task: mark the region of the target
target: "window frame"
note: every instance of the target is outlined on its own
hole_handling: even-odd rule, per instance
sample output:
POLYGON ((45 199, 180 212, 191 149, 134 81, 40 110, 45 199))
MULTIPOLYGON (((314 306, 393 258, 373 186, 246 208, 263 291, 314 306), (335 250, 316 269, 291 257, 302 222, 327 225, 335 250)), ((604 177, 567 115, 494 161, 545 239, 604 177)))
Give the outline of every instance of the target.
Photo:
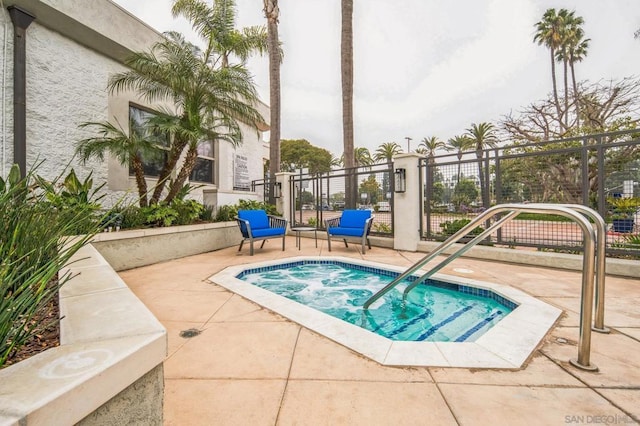
MULTIPOLYGON (((171 143, 169 135, 165 134, 163 139, 164 141, 158 148, 164 151, 164 153, 159 159, 155 160, 156 164, 152 164, 142 156, 143 169, 145 177, 158 179, 162 170, 167 161, 171 143), (150 171, 153 167, 153 172, 150 171)), ((135 121, 132 112, 133 109, 140 111, 143 119, 145 114, 147 116, 155 116, 159 115, 158 112, 146 107, 130 102, 128 108, 129 135, 131 135, 135 132, 140 133, 137 129, 144 128, 136 119, 135 121)), ((129 165, 129 176, 134 176, 133 168, 129 165)), ((146 118, 145 125, 150 118, 146 118)))

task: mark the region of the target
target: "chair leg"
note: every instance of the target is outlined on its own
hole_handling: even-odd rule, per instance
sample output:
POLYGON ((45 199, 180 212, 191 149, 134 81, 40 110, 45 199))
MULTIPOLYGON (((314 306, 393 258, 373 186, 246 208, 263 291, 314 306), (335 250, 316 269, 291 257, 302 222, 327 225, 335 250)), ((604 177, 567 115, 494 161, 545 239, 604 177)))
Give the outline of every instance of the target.
POLYGON ((243 246, 243 244, 245 240, 243 239, 240 244, 238 251, 240 252, 243 246))
POLYGON ((327 233, 327 237, 328 249, 330 253, 331 251, 331 238, 330 234, 327 233))
POLYGON ((371 251, 371 246, 369 238, 368 237, 366 238, 367 244, 368 246, 371 251))
POLYGON ((285 235, 283 235, 282 240, 282 251, 285 251, 285 235))
POLYGON ((364 237, 361 244, 362 246, 362 254, 364 255, 366 252, 366 248, 365 239, 364 237))
POLYGON ((348 248, 348 244, 346 239, 343 239, 345 246, 346 247, 348 248))
POLYGON ((254 254, 254 248, 253 239, 250 239, 250 256, 253 256, 254 254))
POLYGON ((266 241, 267 240, 263 240, 261 245, 260 248, 262 249, 266 241))

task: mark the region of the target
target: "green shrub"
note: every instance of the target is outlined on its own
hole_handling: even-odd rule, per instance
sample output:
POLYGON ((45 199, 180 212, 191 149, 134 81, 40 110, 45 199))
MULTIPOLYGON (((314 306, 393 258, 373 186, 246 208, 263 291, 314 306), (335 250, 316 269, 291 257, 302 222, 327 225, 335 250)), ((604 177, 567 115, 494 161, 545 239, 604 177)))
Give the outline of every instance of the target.
POLYGON ((374 223, 373 226, 374 231, 380 233, 384 233, 389 234, 393 231, 390 225, 385 223, 374 223))
POLYGON ((219 207, 217 213, 215 217, 215 222, 233 221, 236 215, 238 210, 236 206, 232 205, 224 205, 219 207))
POLYGON ((121 229, 143 228, 146 224, 146 216, 142 209, 134 204, 123 209, 118 212, 121 217, 121 229))
POLYGON ((43 311, 50 300, 57 295, 59 288, 71 278, 69 273, 59 276, 58 272, 80 248, 86 244, 99 231, 98 220, 93 228, 86 230, 86 234, 78 237, 67 237, 77 232, 77 224, 87 215, 95 213, 90 200, 70 209, 60 209, 47 197, 57 186, 57 182, 50 183, 30 172, 21 180, 18 166, 14 164, 5 182, 0 176, 0 367, 33 336, 49 325, 34 321, 34 317, 43 311))
POLYGON ((170 207, 176 211, 177 215, 175 222, 176 225, 184 225, 191 224, 199 220, 201 215, 205 208, 203 204, 195 200, 188 200, 174 199, 170 206, 170 207))
MULTIPOLYGON (((458 219, 453 221, 446 221, 440 224, 440 226, 443 230, 442 233, 446 235, 453 235, 469 223, 472 221, 468 219, 458 219)), ((478 226, 472 230, 468 235, 477 235, 483 232, 484 228, 478 226)))
POLYGON ((199 221, 216 222, 233 221, 239 210, 264 209, 269 214, 280 215, 274 206, 251 200, 240 200, 237 205, 226 205, 220 206, 214 217, 213 208, 206 206, 195 200, 187 200, 177 196, 170 204, 162 203, 151 205, 143 208, 133 205, 116 211, 123 229, 150 227, 164 227, 178 225, 188 225, 199 221))
POLYGON ((562 216, 555 214, 548 214, 534 213, 524 212, 518 214, 514 220, 530 220, 541 221, 562 222, 572 222, 572 219, 562 216))
POLYGON ((265 210, 268 215, 283 216, 277 210, 275 206, 267 203, 254 200, 239 200, 238 204, 234 205, 224 205, 219 207, 214 221, 216 222, 233 221, 235 216, 237 216, 238 210, 265 210))
POLYGON ((237 210, 265 210, 267 214, 278 216, 282 215, 277 211, 276 206, 267 203, 254 200, 240 200, 237 206, 237 210))
POLYGON ((167 227, 173 225, 179 217, 178 212, 172 207, 164 203, 160 203, 158 204, 154 204, 141 208, 142 213, 145 218, 145 224, 152 227, 167 227))
POLYGON ((615 248, 630 250, 640 250, 640 234, 630 234, 625 236, 623 241, 620 241, 612 243, 612 247, 615 248))
POLYGON ((101 206, 98 200, 102 197, 96 197, 97 192, 104 186, 104 184, 93 190, 93 180, 90 173, 88 177, 83 181, 79 180, 74 170, 72 168, 69 173, 59 185, 56 178, 53 184, 38 176, 34 176, 37 185, 44 193, 45 199, 58 210, 63 217, 72 218, 76 218, 71 231, 71 235, 83 234, 95 228, 99 220, 98 216, 101 206), (82 216, 77 214, 82 212, 82 216))
POLYGON ((204 204, 202 212, 200 214, 200 220, 206 222, 212 222, 214 219, 214 211, 213 206, 209 206, 205 205, 204 204))

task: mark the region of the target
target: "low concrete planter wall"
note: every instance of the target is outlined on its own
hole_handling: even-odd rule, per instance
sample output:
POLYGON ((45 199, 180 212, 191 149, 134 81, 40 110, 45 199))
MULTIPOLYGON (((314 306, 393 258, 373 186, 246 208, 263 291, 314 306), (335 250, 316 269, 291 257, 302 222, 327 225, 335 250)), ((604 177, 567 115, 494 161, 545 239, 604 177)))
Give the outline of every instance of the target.
POLYGON ((97 235, 92 244, 82 248, 61 273, 70 272, 77 276, 63 286, 60 293, 61 326, 61 345, 0 371, 0 425, 101 424, 162 424, 164 382, 162 365, 167 353, 166 330, 130 290, 115 271, 133 268, 228 247, 240 243, 236 222, 210 224, 106 233, 97 235))
POLYGON ((217 250, 239 244, 241 237, 236 222, 221 222, 206 224, 134 230, 98 234, 92 244, 98 249, 114 270, 119 271, 143 266, 169 260, 217 250))
MULTIPOLYGON (((529 265, 581 271, 583 267, 583 256, 562 253, 544 252, 492 247, 478 245, 469 250, 463 257, 467 257, 495 261, 499 261, 529 265)), ((640 278, 640 262, 622 259, 606 258, 606 274, 613 275, 640 278)), ((430 252, 437 248, 440 243, 436 242, 431 242, 423 241, 418 244, 418 251, 430 252)), ((462 246, 461 244, 456 244, 444 253, 449 254, 454 252, 462 246)))
POLYGON ((60 290, 61 330, 61 346, 48 350, 19 363, 0 370, 0 425, 70 425, 81 421, 85 424, 118 424, 129 423, 162 424, 163 378, 162 364, 167 354, 166 331, 162 325, 130 290, 94 246, 88 245, 80 250, 61 274, 68 272, 79 275, 64 285, 60 290), (116 408, 124 405, 128 408, 123 412, 116 408))

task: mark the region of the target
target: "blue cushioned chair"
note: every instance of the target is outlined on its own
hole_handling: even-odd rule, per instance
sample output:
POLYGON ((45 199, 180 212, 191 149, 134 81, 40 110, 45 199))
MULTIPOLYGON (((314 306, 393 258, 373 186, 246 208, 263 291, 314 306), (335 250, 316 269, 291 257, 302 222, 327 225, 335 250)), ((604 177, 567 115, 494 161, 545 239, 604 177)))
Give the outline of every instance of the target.
POLYGON ((325 225, 327 232, 328 248, 331 252, 331 237, 341 237, 344 241, 346 247, 348 247, 347 238, 358 238, 362 245, 362 254, 366 253, 365 242, 371 250, 370 242, 368 238, 373 220, 374 218, 369 210, 344 210, 340 217, 325 220, 325 225))
POLYGON ((285 239, 287 224, 286 219, 266 214, 265 210, 239 210, 238 214, 235 218, 242 234, 243 239, 240 244, 238 251, 241 251, 244 242, 249 239, 250 245, 250 255, 253 256, 254 252, 253 243, 257 240, 264 240, 259 248, 262 248, 266 240, 272 238, 282 238, 282 250, 285 251, 285 239))

